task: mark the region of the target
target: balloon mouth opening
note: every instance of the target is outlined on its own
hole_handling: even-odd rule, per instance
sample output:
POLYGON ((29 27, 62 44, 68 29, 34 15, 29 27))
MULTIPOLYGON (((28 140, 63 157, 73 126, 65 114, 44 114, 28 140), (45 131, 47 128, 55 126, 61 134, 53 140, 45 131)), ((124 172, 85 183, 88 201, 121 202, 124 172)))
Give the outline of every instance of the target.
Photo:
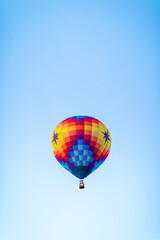
POLYGON ((89 167, 85 166, 78 166, 74 168, 73 167, 72 173, 73 175, 80 179, 84 179, 85 178, 91 173, 91 169, 89 167))

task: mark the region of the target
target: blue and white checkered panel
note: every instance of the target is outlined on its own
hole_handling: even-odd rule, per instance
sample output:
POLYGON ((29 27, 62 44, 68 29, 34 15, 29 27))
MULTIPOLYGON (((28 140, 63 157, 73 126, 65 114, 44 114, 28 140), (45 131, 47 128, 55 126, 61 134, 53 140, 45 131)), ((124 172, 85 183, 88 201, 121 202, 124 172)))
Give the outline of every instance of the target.
POLYGON ((89 163, 91 159, 91 156, 87 156, 86 161, 89 163))
POLYGON ((78 156, 79 154, 78 150, 76 150, 72 153, 74 153, 74 156, 78 156))
POLYGON ((79 154, 79 158, 80 166, 88 166, 88 163, 84 160, 86 160, 86 156, 80 155, 79 154), (85 158, 84 159, 84 157, 85 157, 85 158))
POLYGON ((75 163, 76 161, 76 160, 75 156, 71 157, 69 160, 72 164, 72 162, 75 163))
POLYGON ((75 148, 74 148, 72 152, 70 152, 70 155, 71 157, 76 156, 83 155, 88 156, 89 155, 90 156, 94 153, 90 151, 83 148, 83 145, 81 145, 79 146, 75 148))
POLYGON ((92 163, 94 159, 93 157, 89 156, 87 158, 88 163, 91 162, 92 163))
POLYGON ((79 155, 80 166, 82 166, 83 156, 81 155, 79 155))
MULTIPOLYGON (((80 166, 88 166, 89 162, 93 162, 94 158, 92 158, 93 151, 89 151, 89 146, 87 145, 79 145, 77 146, 73 146, 73 150, 74 151, 70 152, 71 159, 70 157, 69 162, 74 163, 75 167, 80 166)), ((78 141, 82 141, 84 140, 80 140, 78 141)))
POLYGON ((78 145, 78 150, 83 150, 84 145, 78 145))
POLYGON ((80 163, 80 161, 78 161, 76 162, 77 166, 81 166, 80 163))
POLYGON ((78 155, 83 155, 83 150, 78 150, 78 155))
POLYGON ((79 155, 79 160, 82 161, 83 161, 83 155, 79 155))
POLYGON ((83 159, 82 165, 84 166, 88 166, 88 162, 84 160, 83 159))
POLYGON ((83 150, 83 155, 88 156, 88 150, 83 150))
POLYGON ((95 159, 90 156, 83 156, 82 166, 88 166, 89 162, 93 162, 93 160, 95 159))

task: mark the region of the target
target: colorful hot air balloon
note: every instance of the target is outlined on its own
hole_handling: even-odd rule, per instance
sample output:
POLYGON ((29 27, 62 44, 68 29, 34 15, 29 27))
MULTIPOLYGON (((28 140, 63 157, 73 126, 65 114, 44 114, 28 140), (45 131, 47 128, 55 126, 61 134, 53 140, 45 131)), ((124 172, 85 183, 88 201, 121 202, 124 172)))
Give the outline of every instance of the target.
POLYGON ((84 188, 83 178, 85 178, 101 165, 105 160, 109 154, 111 146, 111 137, 109 131, 103 123, 96 119, 92 117, 84 116, 74 116, 69 118, 68 118, 60 123, 56 128, 52 135, 52 139, 51 140, 53 152, 56 158, 61 165, 67 170, 80 179, 80 183, 79 187, 84 188))

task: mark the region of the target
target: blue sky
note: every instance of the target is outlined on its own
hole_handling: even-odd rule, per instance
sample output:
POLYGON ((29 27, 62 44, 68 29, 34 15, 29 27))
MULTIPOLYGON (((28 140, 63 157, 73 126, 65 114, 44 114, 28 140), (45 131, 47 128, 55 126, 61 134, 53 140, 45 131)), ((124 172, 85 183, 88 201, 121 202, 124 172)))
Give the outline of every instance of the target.
POLYGON ((28 1, 20 1, 0 0, 0 63, 1 79, 0 83, 1 99, 0 103, 2 115, 0 120, 1 132, 0 202, 0 240, 25 240, 62 239, 71 240, 75 239, 108 240, 160 240, 159 226, 160 222, 160 192, 159 188, 160 174, 159 152, 160 120, 160 66, 160 4, 159 0, 145 1, 28 1), (57 162, 51 150, 51 135, 55 127, 63 120, 68 117, 81 114, 88 115, 99 119, 107 126, 110 131, 112 139, 112 146, 110 154, 106 162, 85 180, 86 189, 82 192, 78 188, 78 180, 63 169, 57 162))

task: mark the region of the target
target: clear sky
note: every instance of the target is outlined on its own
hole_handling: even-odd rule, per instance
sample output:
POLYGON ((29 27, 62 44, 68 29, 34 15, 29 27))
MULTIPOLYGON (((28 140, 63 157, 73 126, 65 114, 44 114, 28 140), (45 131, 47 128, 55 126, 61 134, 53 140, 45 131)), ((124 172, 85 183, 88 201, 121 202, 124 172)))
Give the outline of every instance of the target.
POLYGON ((160 145, 160 29, 160 1, 156 0, 106 1, 77 0, 73 1, 36 0, 22 1, 0 0, 0 68, 1 116, 0 120, 1 138, 0 177, 0 240, 97 240, 160 240, 160 159, 159 155, 160 145), (112 145, 110 154, 106 162, 85 180, 86 190, 78 190, 78 180, 61 167, 54 157, 51 147, 51 135, 57 125, 63 120, 68 117, 79 114, 92 116, 102 121, 109 128, 112 139, 112 145))

